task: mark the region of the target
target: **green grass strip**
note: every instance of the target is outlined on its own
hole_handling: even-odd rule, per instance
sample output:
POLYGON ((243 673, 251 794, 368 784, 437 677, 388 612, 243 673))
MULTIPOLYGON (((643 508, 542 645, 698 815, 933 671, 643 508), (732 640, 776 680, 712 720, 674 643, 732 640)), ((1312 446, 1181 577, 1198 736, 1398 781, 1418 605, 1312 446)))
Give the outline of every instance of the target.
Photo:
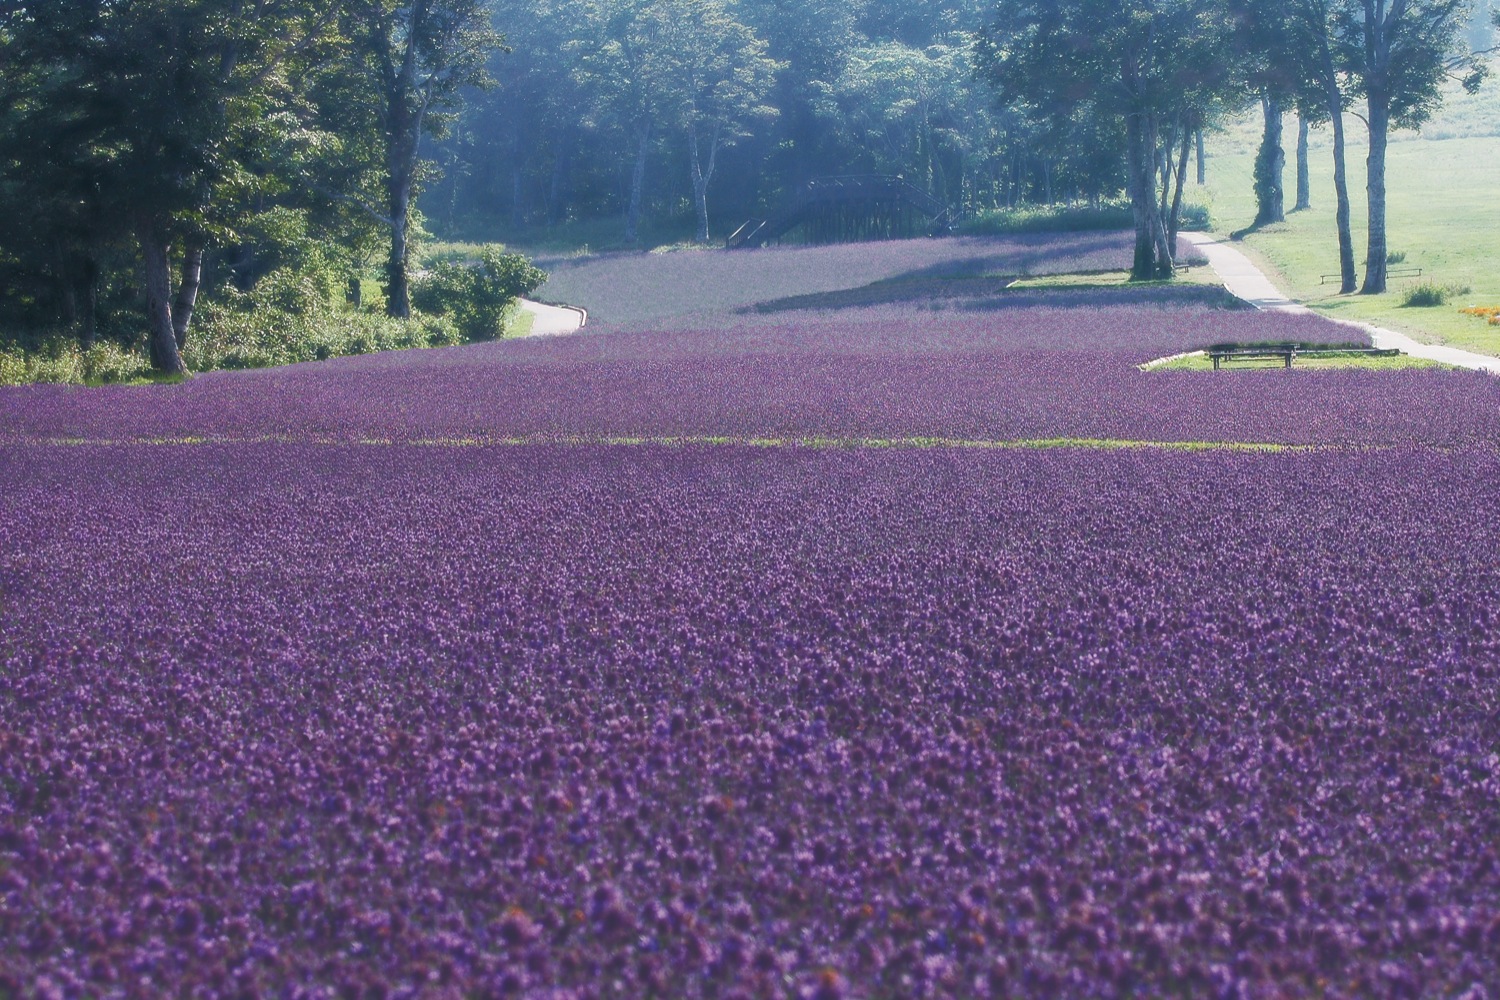
POLYGON ((1228 451, 1270 453, 1330 450, 1330 446, 1301 445, 1267 442, 1217 441, 1205 440, 1177 441, 1068 437, 1012 439, 970 439, 922 436, 902 437, 869 437, 799 436, 789 437, 705 435, 673 436, 570 436, 486 437, 472 436, 416 439, 405 441, 386 438, 345 439, 326 437, 295 438, 282 435, 239 437, 195 437, 107 438, 93 439, 73 437, 21 439, 12 444, 59 447, 185 447, 266 444, 296 444, 316 446, 393 447, 423 447, 435 449, 598 446, 621 447, 696 448, 733 447, 769 449, 852 450, 1044 450, 1061 449, 1090 450, 1228 451))

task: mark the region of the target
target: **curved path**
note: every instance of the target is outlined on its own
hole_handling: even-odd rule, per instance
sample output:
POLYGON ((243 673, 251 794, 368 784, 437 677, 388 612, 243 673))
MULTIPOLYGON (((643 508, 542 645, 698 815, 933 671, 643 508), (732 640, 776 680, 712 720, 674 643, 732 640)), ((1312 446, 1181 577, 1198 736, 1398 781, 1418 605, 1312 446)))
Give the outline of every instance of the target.
MULTIPOLYGON (((1307 313, 1314 311, 1286 296, 1240 251, 1211 235, 1203 233, 1185 233, 1181 236, 1202 253, 1231 293, 1262 310, 1307 313)), ((1500 374, 1500 359, 1450 347, 1421 343, 1402 333, 1373 325, 1328 317, 1332 321, 1356 328, 1368 334, 1375 347, 1385 349, 1395 348, 1409 355, 1464 368, 1500 374)))
POLYGON ((532 326, 526 336, 532 337, 560 335, 575 333, 585 325, 587 318, 586 311, 580 308, 548 305, 523 298, 519 300, 521 309, 532 315, 532 326))

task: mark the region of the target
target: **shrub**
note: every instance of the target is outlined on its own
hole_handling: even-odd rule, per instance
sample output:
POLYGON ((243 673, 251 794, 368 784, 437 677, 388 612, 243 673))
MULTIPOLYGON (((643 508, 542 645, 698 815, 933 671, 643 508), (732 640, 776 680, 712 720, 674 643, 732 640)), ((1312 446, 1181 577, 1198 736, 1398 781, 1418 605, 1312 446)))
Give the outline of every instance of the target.
POLYGON ((1428 307, 1445 305, 1450 298, 1468 294, 1471 289, 1467 286, 1449 284, 1443 285, 1428 281, 1415 284, 1405 289, 1402 296, 1402 305, 1410 307, 1428 307))
MULTIPOLYGON (((1059 232, 1130 229, 1135 224, 1129 204, 1124 202, 1107 202, 1098 207, 1054 205, 1005 209, 981 213, 959 224, 958 231, 970 235, 996 235, 1018 233, 1059 232)), ((1183 205, 1180 226, 1185 230, 1208 229, 1210 220, 1207 207, 1200 205, 1183 205)))
POLYGON ((502 335, 509 312, 518 298, 536 290, 548 276, 523 256, 503 252, 498 246, 480 248, 478 261, 466 262, 438 262, 430 272, 415 283, 413 290, 413 304, 420 312, 450 317, 467 340, 487 340, 502 335))
POLYGON ((0 345, 0 385, 47 383, 93 384, 135 381, 154 377, 144 352, 134 351, 113 343, 101 341, 86 349, 67 333, 42 335, 26 346, 16 344, 0 345))

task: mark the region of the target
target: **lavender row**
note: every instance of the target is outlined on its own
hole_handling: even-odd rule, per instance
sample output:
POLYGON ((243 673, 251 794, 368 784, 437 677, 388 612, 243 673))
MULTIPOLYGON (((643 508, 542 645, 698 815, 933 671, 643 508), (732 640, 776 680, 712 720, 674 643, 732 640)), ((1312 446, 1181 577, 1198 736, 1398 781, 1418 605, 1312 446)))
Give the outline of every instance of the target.
POLYGON ((1031 439, 1064 437, 1172 441, 1265 442, 1287 444, 1493 446, 1500 441, 1500 383, 1484 375, 1446 371, 1141 372, 1136 363, 1194 340, 1274 338, 1342 329, 1312 318, 1217 312, 1037 310, 1003 318, 960 316, 926 328, 909 313, 894 311, 863 323, 833 322, 737 329, 718 333, 620 334, 414 353, 260 372, 204 376, 185 386, 108 388, 29 387, 0 391, 0 440, 140 441, 183 438, 384 440, 675 437, 1031 439), (1122 347, 1133 336, 1156 345, 1148 350, 1122 347), (1114 338, 1087 350, 1102 329, 1114 338), (1038 350, 1043 341, 1072 350, 1038 350))
MULTIPOLYGON (((908 240, 818 247, 787 247, 748 252, 695 252, 611 255, 593 258, 542 260, 551 277, 537 294, 543 298, 587 307, 595 320, 617 327, 636 327, 688 315, 723 315, 796 297, 843 291, 878 284, 997 276, 1036 275, 1129 270, 1133 249, 1131 232, 1084 232, 1074 233, 908 240)), ((1183 252, 1194 253, 1185 243, 1183 252)))
POLYGON ((493 448, 204 447, 0 448, 0 734, 0 992, 251 993, 856 996, 1221 994, 1340 997, 1442 995, 1500 987, 1500 705, 1500 525, 1479 517, 1500 487, 1500 456, 1419 451, 1279 455, 555 447, 493 448))

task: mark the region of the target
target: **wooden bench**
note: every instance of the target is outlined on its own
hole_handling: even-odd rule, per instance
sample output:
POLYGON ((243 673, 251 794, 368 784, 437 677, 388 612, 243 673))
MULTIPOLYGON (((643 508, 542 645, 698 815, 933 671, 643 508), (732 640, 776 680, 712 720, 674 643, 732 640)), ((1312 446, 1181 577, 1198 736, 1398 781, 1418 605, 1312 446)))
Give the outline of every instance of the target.
POLYGON ((1275 359, 1283 360, 1285 368, 1291 368, 1293 360, 1299 350, 1299 346, 1294 344, 1253 347, 1233 347, 1211 348, 1208 352, 1215 371, 1219 370, 1222 362, 1233 360, 1252 360, 1275 359))
MULTIPOLYGON (((1422 277, 1423 269, 1419 267, 1399 267, 1397 268, 1389 268, 1386 273, 1388 277, 1422 277)), ((1320 285, 1341 281, 1342 274, 1322 274, 1320 278, 1320 285)))

